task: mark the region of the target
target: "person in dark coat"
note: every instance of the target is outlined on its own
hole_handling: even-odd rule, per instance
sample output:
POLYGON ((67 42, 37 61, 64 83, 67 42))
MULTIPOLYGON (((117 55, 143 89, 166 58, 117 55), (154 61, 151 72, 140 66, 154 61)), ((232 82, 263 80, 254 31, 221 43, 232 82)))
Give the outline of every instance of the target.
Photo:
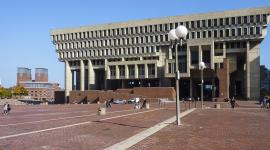
POLYGON ((141 109, 146 108, 146 100, 144 98, 143 103, 141 107, 141 109))

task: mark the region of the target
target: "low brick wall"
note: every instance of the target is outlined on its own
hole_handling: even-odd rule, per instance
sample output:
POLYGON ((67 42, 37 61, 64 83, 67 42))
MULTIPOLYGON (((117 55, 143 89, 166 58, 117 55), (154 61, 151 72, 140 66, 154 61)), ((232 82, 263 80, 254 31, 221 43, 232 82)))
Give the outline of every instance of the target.
POLYGON ((162 98, 175 99, 176 95, 176 92, 174 88, 172 87, 136 87, 132 90, 134 90, 134 94, 138 95, 142 95, 146 97, 153 98, 162 98))
POLYGON ((84 91, 72 91, 70 92, 69 103, 73 104, 78 103, 95 103, 98 101, 102 103, 113 98, 114 99, 122 99, 127 100, 136 97, 144 98, 148 100, 150 102, 154 102, 158 101, 158 98, 162 98, 175 99, 175 91, 173 87, 149 87, 151 88, 145 87, 139 87, 141 88, 127 89, 118 89, 115 91, 92 90, 84 91))
POLYGON ((133 89, 118 89, 114 92, 120 93, 124 93, 133 94, 133 89))

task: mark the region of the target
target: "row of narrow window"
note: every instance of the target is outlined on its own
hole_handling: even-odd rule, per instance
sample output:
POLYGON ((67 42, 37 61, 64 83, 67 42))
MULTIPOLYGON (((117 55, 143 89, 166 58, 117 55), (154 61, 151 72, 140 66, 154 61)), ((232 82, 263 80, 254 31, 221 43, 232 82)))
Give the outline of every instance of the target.
MULTIPOLYGON (((73 49, 84 48, 98 47, 109 46, 130 45, 140 43, 151 43, 168 41, 168 36, 166 35, 155 35, 151 36, 139 37, 128 38, 100 40, 84 41, 80 42, 60 43, 56 44, 56 49, 59 50, 73 49)), ((193 31, 189 33, 187 37, 188 39, 203 38, 207 38, 216 37, 214 38, 221 37, 226 37, 248 35, 259 35, 261 34, 261 30, 260 26, 256 26, 258 27, 247 27, 241 28, 243 27, 236 28, 220 29, 215 30, 193 31)))
POLYGON ((59 58, 72 58, 85 57, 102 56, 126 55, 133 54, 140 54, 149 53, 158 52, 158 48, 157 50, 155 46, 151 46, 147 47, 140 47, 124 48, 114 49, 96 50, 81 51, 65 52, 60 52, 59 54, 59 58))
MULTIPOLYGON (((155 75, 155 64, 146 64, 147 66, 148 77, 149 76, 155 75)), ((138 71, 139 78, 140 77, 145 75, 145 64, 139 64, 137 65, 138 71)), ((129 77, 134 77, 135 75, 135 65, 128 65, 127 68, 128 66, 127 70, 128 68, 128 73, 129 77)), ((120 77, 124 77, 125 75, 125 66, 123 65, 119 65, 118 67, 119 71, 119 75, 120 77)), ((110 69, 110 75, 111 77, 115 77, 116 75, 116 66, 111 66, 109 67, 110 69)))
POLYGON ((149 36, 141 37, 127 38, 115 39, 99 40, 85 41, 79 42, 61 43, 56 44, 56 48, 57 50, 68 49, 87 48, 94 47, 113 46, 129 45, 133 44, 142 43, 148 43, 161 42, 168 41, 168 36, 166 35, 159 35, 154 36, 149 36))
POLYGON ((265 14, 261 15, 257 15, 245 16, 233 17, 221 18, 211 19, 192 21, 185 22, 181 22, 162 24, 150 25, 144 26, 130 27, 113 29, 101 30, 91 31, 72 33, 62 34, 56 35, 52 35, 52 41, 71 40, 81 39, 92 38, 106 37, 110 36, 125 35, 135 34, 146 33, 159 32, 168 31, 175 28, 180 25, 184 25, 188 28, 190 29, 197 28, 214 27, 219 26, 226 26, 239 24, 256 23, 264 22, 265 24, 267 21, 267 16, 268 15, 265 14))

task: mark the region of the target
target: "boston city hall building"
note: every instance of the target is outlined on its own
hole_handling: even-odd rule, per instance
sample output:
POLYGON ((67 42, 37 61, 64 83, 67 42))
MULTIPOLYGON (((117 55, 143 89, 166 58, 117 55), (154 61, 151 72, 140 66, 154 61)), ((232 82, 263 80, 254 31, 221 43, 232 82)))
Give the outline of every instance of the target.
POLYGON ((218 98, 226 98, 232 96, 247 99, 258 99, 260 96, 260 45, 267 33, 267 25, 270 20, 270 7, 244 9, 211 13, 178 16, 113 23, 64 29, 55 29, 51 31, 51 37, 60 61, 65 63, 65 93, 68 97, 71 90, 113 90, 121 88, 146 87, 175 87, 175 58, 178 57, 179 62, 180 80, 180 97, 200 97, 201 83, 201 72, 199 69, 199 63, 204 62, 206 67, 203 71, 203 79, 204 83, 203 90, 205 99, 218 98), (175 55, 175 48, 172 48, 171 43, 168 38, 168 32, 182 24, 188 28, 188 34, 182 45, 184 46, 178 48, 178 56, 175 55))

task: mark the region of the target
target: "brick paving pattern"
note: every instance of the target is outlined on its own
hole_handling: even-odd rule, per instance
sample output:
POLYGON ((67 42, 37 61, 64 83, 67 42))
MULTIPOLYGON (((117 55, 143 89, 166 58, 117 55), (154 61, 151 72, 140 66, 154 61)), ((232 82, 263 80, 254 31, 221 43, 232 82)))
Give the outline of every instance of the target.
MULTIPOLYGON (((179 150, 177 149, 194 150, 220 150, 224 149, 231 150, 265 150, 269 149, 270 145, 270 134, 269 130, 270 124, 270 110, 262 109, 258 109, 257 105, 257 109, 251 108, 237 108, 233 110, 231 109, 215 109, 197 110, 186 117, 182 119, 183 126, 179 127, 171 125, 142 141, 130 148, 130 150, 146 149, 161 150, 168 149, 172 149, 179 150)), ((253 105, 244 105, 248 107, 253 105)))
MULTIPOLYGON (((0 149, 11 150, 78 150, 103 149, 124 140, 165 120, 175 115, 175 103, 170 103, 161 108, 156 104, 151 104, 151 109, 134 110, 132 105, 128 104, 124 105, 113 105, 113 107, 107 110, 107 114, 103 116, 98 116, 97 111, 98 105, 93 104, 81 105, 62 105, 12 106, 12 112, 8 116, 0 115, 0 149), (52 129, 46 131, 6 138, 6 136, 32 132, 49 129, 52 129), (68 125, 73 125, 72 127, 58 128, 68 125), (80 123, 84 124, 76 125, 80 123)), ((256 149, 268 149, 269 145, 270 133, 267 131, 270 126, 269 110, 261 109, 253 102, 239 102, 240 107, 232 110, 229 104, 220 102, 222 109, 212 109, 215 103, 211 102, 205 102, 205 105, 211 109, 202 110, 198 109, 182 119, 184 126, 178 127, 172 124, 133 146, 129 149, 256 149)), ((195 103, 191 102, 181 103, 181 111, 195 107, 195 103)), ((200 102, 196 102, 196 107, 201 108, 200 102)))

